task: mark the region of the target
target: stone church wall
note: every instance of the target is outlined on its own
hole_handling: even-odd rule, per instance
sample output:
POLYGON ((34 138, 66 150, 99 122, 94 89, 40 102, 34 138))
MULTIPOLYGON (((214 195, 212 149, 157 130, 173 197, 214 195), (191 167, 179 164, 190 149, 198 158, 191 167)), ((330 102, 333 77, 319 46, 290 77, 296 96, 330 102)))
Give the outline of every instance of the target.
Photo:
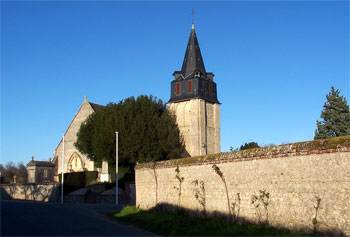
POLYGON ((176 116, 176 121, 185 143, 187 152, 192 156, 195 156, 208 154, 212 154, 220 152, 220 104, 211 103, 201 99, 192 99, 187 101, 172 103, 168 103, 169 110, 173 111, 176 116))
POLYGON ((220 169, 227 184, 230 206, 234 202, 238 203, 237 192, 241 197, 240 208, 240 217, 253 222, 257 221, 256 209, 251 202, 253 195, 259 195, 259 190, 264 190, 270 194, 268 209, 269 223, 274 226, 292 229, 312 230, 313 226, 312 221, 315 216, 316 197, 321 199, 320 207, 317 216, 319 230, 341 232, 350 236, 350 136, 344 137, 253 149, 243 151, 222 153, 207 156, 187 158, 158 162, 154 168, 153 164, 139 164, 136 168, 136 205, 143 209, 153 208, 157 203, 183 207, 188 210, 201 211, 202 207, 196 199, 193 192, 195 188, 193 181, 204 182, 206 206, 205 207, 208 214, 219 213, 228 213, 228 208, 225 187, 222 180, 212 167, 215 163, 220 169), (176 188, 180 182, 175 178, 177 165, 180 169, 179 176, 184 178, 180 199, 176 188))
MULTIPOLYGON (((65 135, 65 141, 64 168, 64 172, 71 172, 72 167, 70 167, 69 163, 73 157, 73 156, 77 156, 81 158, 83 168, 89 171, 94 171, 94 162, 89 160, 86 156, 82 154, 75 148, 74 144, 77 139, 77 133, 79 130, 81 123, 85 121, 88 116, 94 112, 94 111, 88 102, 85 100, 81 107, 75 116, 67 131, 65 135)), ((58 173, 61 173, 62 160, 62 139, 59 145, 55 151, 55 155, 58 159, 58 173)), ((79 162, 76 163, 80 166, 79 162)))

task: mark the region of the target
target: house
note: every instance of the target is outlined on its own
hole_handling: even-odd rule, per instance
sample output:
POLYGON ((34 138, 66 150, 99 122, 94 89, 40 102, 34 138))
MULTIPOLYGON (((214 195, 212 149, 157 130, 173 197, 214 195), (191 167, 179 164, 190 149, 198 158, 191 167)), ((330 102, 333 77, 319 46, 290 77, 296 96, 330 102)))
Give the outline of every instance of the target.
POLYGON ((55 164, 51 161, 51 157, 48 161, 36 161, 34 160, 34 156, 32 156, 32 160, 27 164, 28 176, 28 183, 47 183, 52 182, 54 181, 55 169, 55 164))

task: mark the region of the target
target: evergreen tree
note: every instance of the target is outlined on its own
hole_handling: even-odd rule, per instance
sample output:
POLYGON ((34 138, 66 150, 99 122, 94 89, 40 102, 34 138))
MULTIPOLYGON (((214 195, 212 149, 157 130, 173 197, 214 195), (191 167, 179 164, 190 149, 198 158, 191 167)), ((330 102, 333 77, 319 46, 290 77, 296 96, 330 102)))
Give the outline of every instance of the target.
POLYGON ((258 148, 260 147, 257 142, 248 142, 250 143, 245 143, 243 146, 242 144, 239 150, 245 150, 253 148, 258 148))
POLYGON ((330 93, 326 95, 327 101, 325 102, 323 111, 321 113, 321 117, 324 121, 317 121, 317 128, 315 132, 315 136, 314 139, 322 139, 332 137, 350 135, 350 116, 349 107, 345 98, 339 95, 340 91, 335 89, 332 85, 330 93))
POLYGON ((126 99, 117 104, 111 103, 90 116, 81 126, 77 136, 77 141, 75 145, 79 151, 95 162, 99 165, 104 161, 108 161, 109 164, 115 164, 115 132, 119 131, 119 163, 123 165, 133 166, 138 162, 145 162, 162 160, 179 157, 184 150, 183 141, 173 115, 167 110, 166 106, 163 102, 152 97, 144 96, 140 96, 136 99, 132 97, 126 99))

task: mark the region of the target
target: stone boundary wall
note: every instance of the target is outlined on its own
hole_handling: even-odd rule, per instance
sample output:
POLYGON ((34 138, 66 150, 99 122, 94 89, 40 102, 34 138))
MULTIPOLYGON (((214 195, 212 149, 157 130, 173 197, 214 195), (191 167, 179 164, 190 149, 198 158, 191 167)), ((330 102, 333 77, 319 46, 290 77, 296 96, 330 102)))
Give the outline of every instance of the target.
MULTIPOLYGON (((329 231, 334 233, 350 235, 350 136, 343 137, 246 150, 245 151, 221 153, 212 155, 172 160, 153 163, 140 164, 135 168, 136 190, 136 205, 143 209, 148 209, 154 207, 158 204, 167 204, 171 206, 180 206, 186 209, 196 211, 202 211, 202 207, 194 195, 195 186, 194 181, 203 182, 205 190, 205 208, 208 214, 219 213, 228 214, 228 204, 225 186, 221 178, 213 169, 213 163, 220 168, 226 181, 230 205, 236 203, 236 211, 238 202, 237 192, 240 196, 240 218, 253 222, 257 221, 257 210, 252 203, 252 195, 259 196, 259 190, 264 190, 270 194, 268 209, 269 223, 274 226, 288 228, 292 230, 301 230, 312 231, 317 198, 321 199, 320 207, 317 214, 317 230, 322 231, 329 231), (176 178, 176 167, 179 167, 179 175, 183 180, 181 187, 181 197, 178 192, 179 182, 176 178)), ((264 210, 260 209, 263 220, 266 216, 264 210)))
POLYGON ((14 199, 21 200, 29 200, 47 202, 57 202, 59 193, 60 192, 59 188, 60 186, 56 184, 52 183, 53 184, 3 184, 0 186, 1 198, 3 200, 10 200, 14 199))

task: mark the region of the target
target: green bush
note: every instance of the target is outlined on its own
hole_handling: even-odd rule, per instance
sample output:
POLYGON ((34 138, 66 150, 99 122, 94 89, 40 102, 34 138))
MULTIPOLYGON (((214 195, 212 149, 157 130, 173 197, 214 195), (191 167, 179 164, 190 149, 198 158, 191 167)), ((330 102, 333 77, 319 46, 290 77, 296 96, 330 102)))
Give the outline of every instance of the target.
MULTIPOLYGON (((125 176, 126 174, 131 172, 130 167, 121 165, 119 165, 118 168, 118 181, 122 180, 125 176)), ((109 165, 108 170, 109 168, 109 173, 111 178, 111 182, 114 183, 115 183, 116 179, 116 172, 115 166, 111 165, 109 165)))
POLYGON ((85 187, 86 187, 97 179, 98 176, 98 172, 96 171, 85 171, 85 187))

